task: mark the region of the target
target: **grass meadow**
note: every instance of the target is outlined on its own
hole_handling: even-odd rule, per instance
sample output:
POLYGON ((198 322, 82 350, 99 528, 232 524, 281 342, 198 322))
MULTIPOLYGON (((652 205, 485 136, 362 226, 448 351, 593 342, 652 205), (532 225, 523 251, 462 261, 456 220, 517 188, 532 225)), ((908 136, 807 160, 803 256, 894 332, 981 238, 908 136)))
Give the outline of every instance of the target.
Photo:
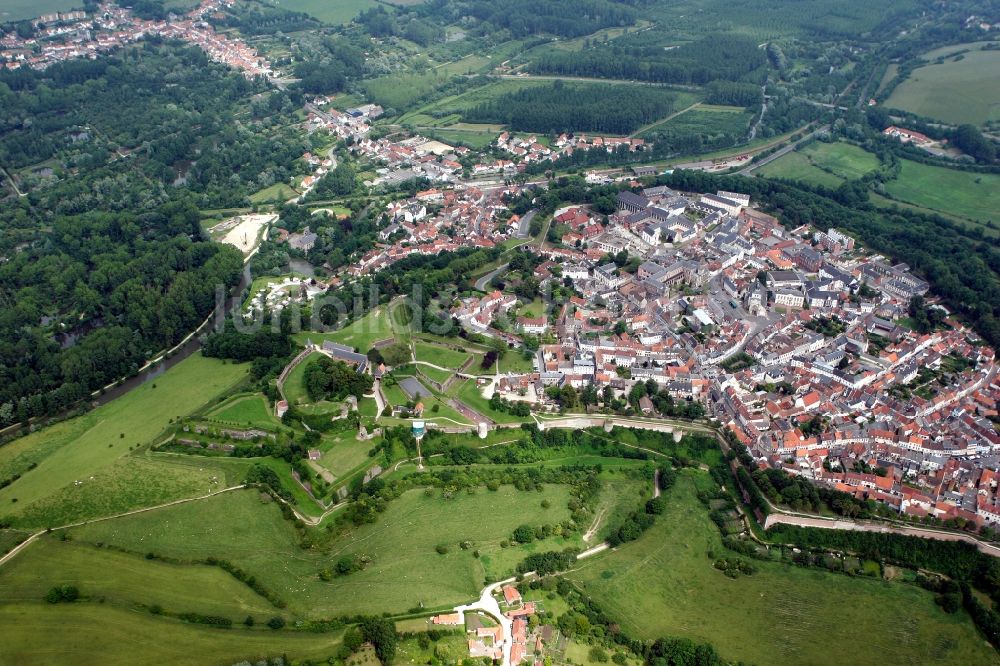
POLYGON ((908 78, 897 86, 886 101, 884 106, 900 109, 953 124, 971 123, 979 125, 992 120, 1000 120, 1000 50, 974 50, 958 55, 949 55, 962 47, 976 49, 976 45, 957 45, 948 48, 944 54, 941 50, 924 54, 925 58, 945 57, 944 62, 940 64, 934 62, 914 70, 908 78))
POLYGON ((39 600, 32 602, 0 602, 0 642, 3 646, 3 662, 27 666, 71 663, 80 666, 135 663, 177 666, 236 663, 242 660, 254 661, 266 657, 286 655, 296 659, 324 660, 336 652, 342 633, 275 632, 263 626, 247 629, 241 625, 229 630, 186 623, 104 603, 86 602, 52 605, 39 600))
POLYGON ((274 417, 265 397, 259 393, 238 395, 225 402, 207 414, 209 419, 245 426, 271 428, 279 423, 274 417))
POLYGON ((974 173, 927 165, 903 159, 899 178, 886 183, 886 191, 892 198, 935 211, 940 211, 974 221, 1000 220, 1000 175, 974 173))
POLYGON ((134 508, 166 498, 172 499, 188 495, 194 491, 207 492, 209 485, 209 475, 180 470, 170 474, 153 461, 128 454, 149 443, 174 420, 188 414, 246 377, 247 366, 227 363, 195 354, 151 381, 86 414, 43 429, 0 447, 0 476, 7 477, 20 472, 21 478, 0 491, 0 511, 11 518, 15 526, 34 527, 58 525, 60 520, 89 518, 134 508))
POLYGON ((469 360, 470 355, 466 352, 424 342, 415 342, 414 347, 416 359, 446 368, 458 369, 469 360))
POLYGON ((480 488, 473 494, 459 493, 452 499, 443 499, 438 489, 429 497, 421 490, 410 490, 391 503, 375 524, 360 526, 322 550, 300 550, 294 528, 281 518, 278 508, 252 491, 231 492, 208 500, 73 529, 70 536, 78 542, 100 542, 142 553, 152 551, 162 555, 181 558, 224 557, 257 577, 259 581, 288 602, 288 614, 299 617, 327 617, 338 614, 404 612, 422 602, 429 607, 457 604, 475 596, 485 577, 506 574, 532 549, 560 548, 573 543, 554 538, 528 546, 503 548, 499 545, 520 524, 556 523, 568 517, 569 487, 551 484, 542 491, 518 491, 507 485, 494 492, 480 488), (317 574, 345 554, 366 554, 373 560, 364 571, 323 583, 317 574), (459 547, 463 540, 471 540, 481 557, 459 547), (438 545, 448 546, 449 552, 442 556, 435 551, 438 545), (552 504, 547 510, 540 506, 545 498, 552 504))
POLYGON ((354 347, 361 353, 367 352, 372 346, 374 342, 393 337, 394 333, 387 311, 387 306, 380 306, 363 317, 340 329, 332 332, 320 333, 309 331, 303 331, 292 336, 296 343, 303 346, 308 339, 317 344, 327 340, 354 347))
POLYGON ((724 659, 773 664, 866 663, 880 663, 889 655, 897 663, 996 663, 996 652, 978 635, 966 613, 948 615, 935 604, 932 594, 913 585, 868 578, 857 578, 775 562, 755 562, 756 574, 732 579, 712 567, 709 551, 719 556, 731 555, 722 547, 720 533, 695 495, 697 489, 715 485, 705 473, 685 469, 667 495, 667 512, 638 540, 612 552, 589 559, 568 576, 605 609, 629 633, 644 640, 674 635, 712 643, 724 659))
POLYGON ((824 186, 830 188, 837 188, 845 179, 856 179, 879 167, 879 162, 875 156, 856 146, 842 142, 828 143, 814 142, 804 148, 789 153, 759 169, 758 174, 771 177, 798 180, 811 184, 824 186))

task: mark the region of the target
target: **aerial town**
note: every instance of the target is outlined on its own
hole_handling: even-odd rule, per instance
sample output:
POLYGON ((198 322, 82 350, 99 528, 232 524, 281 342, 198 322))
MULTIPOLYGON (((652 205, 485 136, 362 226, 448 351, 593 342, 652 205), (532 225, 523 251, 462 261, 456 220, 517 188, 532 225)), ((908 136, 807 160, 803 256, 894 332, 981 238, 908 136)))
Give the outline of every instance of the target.
POLYGON ((80 58, 95 59, 99 54, 107 53, 124 45, 152 35, 182 40, 203 49, 209 57, 243 72, 248 77, 272 75, 272 70, 268 62, 243 42, 217 33, 203 18, 218 11, 220 7, 231 5, 234 0, 203 0, 199 6, 182 15, 172 15, 168 21, 143 20, 133 15, 130 9, 111 2, 103 3, 91 17, 84 10, 42 15, 36 22, 38 32, 33 37, 22 37, 13 32, 0 38, 0 66, 12 70, 23 66, 42 69, 59 62, 80 58))

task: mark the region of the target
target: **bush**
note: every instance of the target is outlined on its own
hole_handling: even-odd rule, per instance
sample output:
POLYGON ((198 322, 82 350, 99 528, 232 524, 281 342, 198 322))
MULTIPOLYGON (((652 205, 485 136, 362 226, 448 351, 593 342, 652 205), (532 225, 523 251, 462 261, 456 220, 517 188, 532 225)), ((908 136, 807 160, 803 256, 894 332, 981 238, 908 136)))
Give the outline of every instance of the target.
POLYGON ((277 630, 282 629, 285 625, 285 621, 283 617, 279 616, 275 616, 268 620, 267 625, 273 630, 277 630))
POLYGON ((441 544, 442 545, 437 545, 435 549, 438 554, 443 555, 448 554, 449 550, 448 546, 441 544))
POLYGON ((71 585, 63 585, 65 586, 51 588, 45 597, 46 601, 53 604, 63 602, 71 603, 77 601, 80 595, 78 588, 71 585))
POLYGON ((596 662, 605 663, 609 661, 609 656, 606 650, 600 646, 595 646, 590 649, 589 654, 590 660, 596 662))

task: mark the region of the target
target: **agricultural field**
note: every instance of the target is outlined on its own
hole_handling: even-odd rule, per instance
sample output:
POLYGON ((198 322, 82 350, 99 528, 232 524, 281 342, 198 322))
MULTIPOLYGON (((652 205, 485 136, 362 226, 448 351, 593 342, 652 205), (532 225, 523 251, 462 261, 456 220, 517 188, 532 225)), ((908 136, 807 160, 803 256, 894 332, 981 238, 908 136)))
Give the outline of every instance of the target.
POLYGON ((709 554, 732 555, 722 547, 719 532, 695 494, 698 488, 711 488, 715 483, 704 473, 685 469, 667 495, 667 510, 652 529, 623 549, 589 559, 567 577, 577 583, 628 632, 644 640, 674 635, 712 643, 724 659, 773 664, 828 663, 830 645, 838 645, 838 659, 850 663, 878 663, 887 654, 905 663, 995 663, 996 653, 977 633, 970 619, 963 613, 948 615, 935 604, 932 594, 913 585, 849 576, 775 562, 752 561, 758 572, 732 580, 713 567, 709 554), (865 640, 857 640, 857 627, 864 627, 865 640))
POLYGON ((147 499, 188 495, 194 487, 208 491, 208 475, 191 476, 190 472, 178 473, 181 478, 160 477, 160 469, 149 461, 129 456, 129 452, 144 446, 164 431, 172 421, 188 414, 245 378, 248 366, 208 359, 196 354, 123 396, 86 414, 43 429, 0 447, 0 473, 5 478, 16 473, 23 474, 20 479, 0 491, 0 506, 16 525, 41 526, 57 524, 71 514, 76 519, 113 513, 131 508, 147 499), (151 487, 133 484, 139 482, 154 483, 151 487))
POLYGON ((805 147, 789 153, 759 169, 758 174, 772 177, 798 180, 811 184, 824 186, 833 189, 839 186, 844 180, 859 178, 878 168, 879 162, 875 156, 852 144, 841 142, 828 143, 814 142, 805 147))
POLYGON ((339 25, 349 23, 361 12, 377 6, 376 0, 281 0, 279 4, 276 0, 274 4, 286 10, 305 12, 322 22, 331 25, 339 25))
POLYGON ((683 113, 661 124, 655 125, 644 131, 644 135, 655 131, 676 135, 702 134, 708 136, 727 134, 739 137, 746 133, 753 115, 741 108, 731 107, 703 107, 699 107, 683 113))
POLYGON ((1000 220, 1000 175, 974 173, 927 165, 903 159, 899 178, 885 183, 886 193, 892 198, 935 211, 939 211, 974 221, 1000 220))
POLYGON ((1000 120, 1000 50, 982 50, 971 44, 964 47, 975 49, 959 55, 948 55, 960 50, 959 46, 933 51, 924 55, 925 59, 946 58, 942 64, 934 62, 914 70, 907 79, 898 85, 886 101, 884 106, 900 109, 953 124, 970 123, 980 125, 989 121, 1000 120))

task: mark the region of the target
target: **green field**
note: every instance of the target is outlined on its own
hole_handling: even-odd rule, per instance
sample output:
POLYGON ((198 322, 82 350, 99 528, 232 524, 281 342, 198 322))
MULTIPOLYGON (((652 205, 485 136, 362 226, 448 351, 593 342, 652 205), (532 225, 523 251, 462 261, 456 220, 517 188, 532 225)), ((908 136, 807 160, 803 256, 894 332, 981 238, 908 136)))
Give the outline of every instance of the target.
POLYGON ((263 627, 250 630, 241 627, 228 630, 190 624, 99 603, 86 603, 51 605, 42 601, 0 604, 0 641, 3 645, 2 659, 5 663, 31 666, 60 664, 95 665, 137 663, 175 665, 233 664, 239 661, 285 655, 299 659, 326 659, 336 652, 342 632, 320 634, 287 631, 275 632, 263 627))
POLYGON ((269 202, 273 201, 282 203, 299 194, 286 183, 275 183, 275 184, 261 190, 249 196, 251 203, 256 203, 269 202))
MULTIPOLYGON (((708 136, 727 134, 741 138, 747 131, 753 114, 736 107, 706 107, 701 106, 676 116, 667 121, 648 126, 639 132, 641 137, 657 133, 663 133, 669 135, 681 135, 700 134, 708 136)), ((675 109, 682 109, 698 99, 691 93, 676 93, 680 99, 675 105, 675 109)))
POLYGON ((264 396, 259 394, 238 395, 222 404, 207 415, 211 419, 233 423, 246 426, 261 427, 268 427, 276 425, 277 421, 273 416, 270 408, 264 396))
POLYGON ((170 613, 191 612, 228 617, 235 622, 241 622, 248 614, 263 618, 276 614, 277 609, 265 599, 218 567, 197 564, 181 565, 146 559, 144 555, 118 552, 72 541, 63 542, 54 537, 41 539, 0 571, 0 597, 6 602, 40 601, 53 585, 75 584, 87 597, 102 597, 105 603, 131 609, 157 605, 170 613))
POLYGON ((826 143, 816 141, 803 148, 791 152, 760 168, 757 173, 764 176, 796 180, 833 189, 839 186, 845 179, 856 179, 878 168, 879 162, 875 156, 856 146, 842 142, 826 143))
POLYGON ((79 0, 41 0, 37 1, 27 0, 4 0, 0 9, 0 22, 15 21, 35 18, 47 13, 60 12, 83 8, 83 2, 79 0))
POLYGON ((346 24, 355 18, 360 12, 377 6, 376 0, 282 0, 273 3, 287 10, 305 12, 325 23, 332 25, 346 24))
POLYGON ((476 385, 475 381, 470 379, 456 383, 448 390, 459 400, 475 411, 494 420, 498 423, 514 423, 529 422, 531 417, 517 417, 506 413, 494 411, 490 406, 488 400, 483 396, 480 388, 476 385))
POLYGON ((903 159, 899 178, 886 183, 886 192, 893 198, 922 207, 977 221, 1000 220, 1000 175, 974 173, 927 165, 903 159))
POLYGON ((330 438, 331 443, 324 443, 324 451, 319 464, 338 477, 343 476, 372 460, 367 454, 372 447, 372 441, 359 441, 350 435, 330 438))
POLYGON ((356 321, 341 329, 332 332, 320 333, 309 331, 303 331, 292 336, 298 345, 304 345, 308 339, 319 345, 322 341, 328 340, 353 347, 361 353, 367 352, 372 346, 374 342, 393 337, 394 331, 387 315, 387 308, 383 306, 376 309, 356 321))
POLYGON ((524 547, 501 548, 500 544, 518 524, 556 523, 567 518, 568 486, 552 485, 541 491, 521 492, 503 485, 497 493, 478 488, 474 494, 460 493, 452 499, 443 499, 437 490, 428 498, 422 490, 411 490, 392 502, 374 525, 363 525, 321 550, 301 550, 292 527, 282 519, 274 503, 262 504, 257 493, 249 491, 229 493, 207 500, 75 529, 71 532, 75 541, 100 542, 140 552, 153 551, 161 555, 186 558, 224 557, 257 577, 259 581, 288 602, 288 614, 300 617, 327 617, 340 614, 403 612, 421 602, 430 607, 461 603, 476 596, 485 575, 507 574, 530 549, 558 548, 568 544, 556 537, 524 547), (373 562, 363 571, 323 583, 316 574, 345 553, 368 554, 373 562), (458 546, 462 540, 471 540, 481 552, 480 560, 458 546), (448 545, 449 553, 438 555, 436 545, 448 545), (542 509, 540 502, 548 498, 551 508, 542 509))
POLYGON ((712 643, 724 659, 766 664, 881 663, 889 654, 896 663, 996 663, 996 652, 978 635, 966 613, 948 615, 935 604, 932 594, 913 585, 852 577, 775 562, 754 562, 756 574, 730 579, 713 567, 708 555, 731 556, 722 546, 719 531, 696 496, 696 489, 714 486, 707 474, 686 469, 669 492, 666 513, 639 540, 609 554, 596 556, 568 575, 632 635, 646 640, 675 635, 712 643), (864 640, 859 640, 858 629, 863 628, 864 640))
POLYGON ((0 473, 4 478, 17 472, 22 474, 20 479, 0 491, 0 505, 16 524, 24 526, 46 526, 68 517, 80 518, 107 514, 143 505, 146 500, 188 495, 193 487, 208 491, 207 475, 186 470, 160 477, 160 464, 129 455, 130 450, 147 444, 166 429, 170 422, 188 414, 245 377, 248 366, 227 363, 195 354, 159 376, 121 397, 82 416, 65 421, 16 440, 0 448, 0 473))
POLYGON ((282 387, 283 392, 290 405, 301 405, 308 404, 310 400, 305 386, 304 377, 306 367, 312 362, 325 357, 325 355, 319 352, 312 352, 302 361, 289 372, 282 387))
POLYGON ((465 352, 423 342, 415 342, 414 344, 416 359, 437 365, 445 368, 458 369, 469 360, 470 354, 465 352))
MULTIPOLYGON (((884 106, 900 109, 953 124, 969 123, 978 124, 1000 119, 1000 50, 973 50, 960 56, 946 55, 961 49, 961 44, 946 49, 924 54, 925 58, 946 57, 944 64, 932 63, 914 70, 907 79, 898 85, 886 101, 884 106)), ((965 48, 977 48, 974 44, 965 48)))

